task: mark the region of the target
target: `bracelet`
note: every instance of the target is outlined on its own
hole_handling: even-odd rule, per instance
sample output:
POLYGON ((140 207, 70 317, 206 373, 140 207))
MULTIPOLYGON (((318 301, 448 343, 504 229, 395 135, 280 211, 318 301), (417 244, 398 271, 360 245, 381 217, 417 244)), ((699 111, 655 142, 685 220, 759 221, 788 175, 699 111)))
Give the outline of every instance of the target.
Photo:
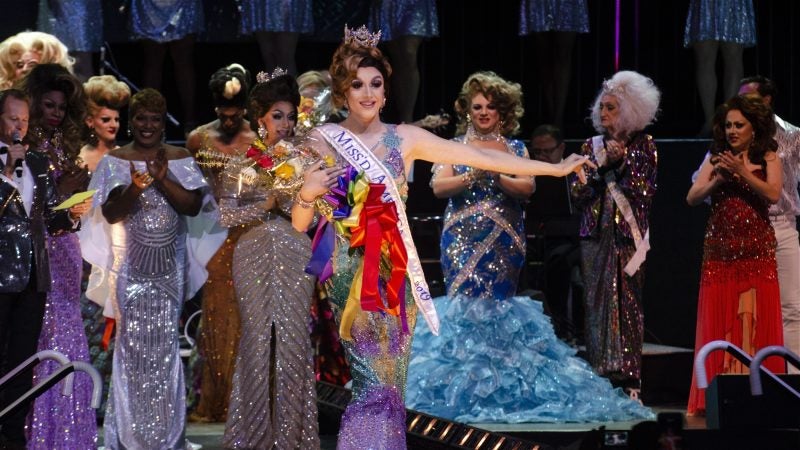
POLYGON ((309 202, 310 201, 305 201, 301 196, 299 190, 295 198, 294 203, 295 203, 302 208, 307 209, 315 208, 314 207, 315 201, 316 199, 309 202))

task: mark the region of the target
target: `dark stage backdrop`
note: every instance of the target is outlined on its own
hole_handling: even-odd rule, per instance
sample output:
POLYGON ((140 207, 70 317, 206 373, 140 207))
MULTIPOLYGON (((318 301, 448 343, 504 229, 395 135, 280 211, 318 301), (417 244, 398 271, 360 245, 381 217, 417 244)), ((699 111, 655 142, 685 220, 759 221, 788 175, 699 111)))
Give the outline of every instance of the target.
MULTIPOLYGON (((523 85, 526 112, 520 137, 527 137, 532 129, 543 120, 537 65, 549 63, 536 56, 532 39, 517 37, 519 1, 511 0, 484 2, 442 0, 438 2, 441 36, 424 42, 420 52, 422 83, 416 115, 452 110, 453 101, 465 77, 476 70, 492 70, 523 85)), ((684 200, 691 173, 701 161, 706 143, 681 144, 659 140, 659 185, 652 216, 652 248, 647 261, 646 312, 647 341, 687 346, 693 345, 696 298, 706 207, 688 208, 684 200)), ((660 118, 648 131, 658 139, 694 137, 703 120, 695 86, 692 50, 682 47, 688 0, 621 0, 620 69, 633 69, 653 78, 663 93, 660 118)), ((800 1, 755 0, 759 45, 744 51, 745 75, 760 73, 774 79, 780 88, 776 111, 790 122, 800 123, 800 87, 795 80, 800 64, 794 57, 800 50, 800 38, 792 23, 800 15, 800 1)), ((566 109, 566 137, 581 140, 594 133, 586 120, 588 109, 603 79, 614 73, 614 32, 615 0, 590 0, 589 5, 591 33, 578 36, 574 53, 572 81, 566 109)), ((205 84, 213 71, 226 64, 238 61, 256 73, 261 67, 258 49, 251 37, 237 35, 236 0, 205 0, 208 32, 199 37, 196 49, 197 100, 201 119, 213 119, 205 84)), ((141 51, 138 45, 127 40, 125 0, 103 1, 104 31, 110 50, 106 55, 122 73, 138 84, 141 79, 141 51)), ((297 56, 299 71, 327 68, 336 45, 339 25, 325 24, 322 38, 305 37, 299 44, 297 56)), ((2 0, 4 14, 0 15, 0 39, 35 25, 37 1, 2 0)), ((441 213, 444 203, 434 200, 427 185, 429 164, 418 163, 409 203, 410 213, 441 213)), ((319 0, 316 15, 333 15, 354 25, 362 23, 370 0, 319 0)), ((182 117, 169 63, 165 72, 164 90, 174 116, 182 117)), ((169 131, 174 139, 182 138, 179 127, 169 131)))

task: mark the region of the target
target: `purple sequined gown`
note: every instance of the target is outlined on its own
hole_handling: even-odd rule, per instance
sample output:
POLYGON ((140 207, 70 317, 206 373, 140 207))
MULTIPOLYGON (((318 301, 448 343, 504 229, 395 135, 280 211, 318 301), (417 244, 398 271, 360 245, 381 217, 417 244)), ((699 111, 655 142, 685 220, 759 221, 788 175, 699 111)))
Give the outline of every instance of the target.
MULTIPOLYGON (((61 352, 71 361, 90 362, 87 340, 81 315, 80 299, 81 295, 82 260, 78 236, 72 232, 47 238, 52 286, 48 294, 42 329, 37 350, 55 350, 61 352)), ((30 419, 28 449, 55 450, 73 450, 94 449, 96 445, 97 431, 95 411, 91 407, 92 382, 88 375, 76 371, 72 396, 62 396, 63 380, 35 400, 30 419)), ((34 370, 34 386, 60 367, 57 362, 48 360, 37 365, 34 370)), ((56 171, 56 177, 60 176, 60 171, 56 171)))

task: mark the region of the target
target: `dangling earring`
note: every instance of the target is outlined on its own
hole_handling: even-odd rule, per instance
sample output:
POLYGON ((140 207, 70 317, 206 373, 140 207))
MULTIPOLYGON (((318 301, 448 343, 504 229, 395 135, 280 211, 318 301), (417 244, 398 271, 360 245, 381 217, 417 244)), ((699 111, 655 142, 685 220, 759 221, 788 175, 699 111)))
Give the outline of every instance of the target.
POLYGON ((131 124, 129 122, 127 129, 127 137, 131 137, 133 133, 132 130, 131 124))
POLYGON ((384 97, 382 105, 380 109, 379 108, 379 113, 382 113, 386 105, 387 100, 386 97, 384 97))
POLYGON ((258 130, 257 132, 259 137, 262 141, 266 141, 268 134, 268 130, 264 126, 263 124, 259 124, 258 130))
POLYGON ((93 145, 97 145, 99 141, 98 138, 95 133, 95 129, 93 127, 89 127, 90 132, 88 137, 89 143, 93 145))

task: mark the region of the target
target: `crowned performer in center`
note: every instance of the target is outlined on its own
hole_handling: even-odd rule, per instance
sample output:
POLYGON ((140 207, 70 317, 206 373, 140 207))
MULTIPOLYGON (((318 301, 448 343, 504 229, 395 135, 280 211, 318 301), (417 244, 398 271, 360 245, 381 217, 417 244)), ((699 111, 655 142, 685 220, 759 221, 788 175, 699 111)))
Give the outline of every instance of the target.
POLYGON ((317 211, 322 213, 312 248, 312 258, 307 269, 320 278, 327 288, 353 377, 353 397, 342 418, 338 449, 406 449, 404 396, 409 356, 418 309, 432 331, 438 332, 439 324, 410 233, 404 205, 408 193, 407 172, 416 158, 444 164, 460 164, 507 174, 564 176, 574 171, 581 173, 586 157, 571 156, 561 163, 553 165, 443 139, 413 125, 392 125, 381 122, 380 111, 386 102, 385 87, 392 68, 377 46, 381 33, 371 33, 364 27, 357 30, 345 29, 345 39, 335 53, 330 69, 335 106, 348 108, 349 115, 341 124, 326 124, 313 129, 306 143, 320 158, 305 169, 301 186, 294 197, 292 224, 300 232, 310 227, 317 211))

